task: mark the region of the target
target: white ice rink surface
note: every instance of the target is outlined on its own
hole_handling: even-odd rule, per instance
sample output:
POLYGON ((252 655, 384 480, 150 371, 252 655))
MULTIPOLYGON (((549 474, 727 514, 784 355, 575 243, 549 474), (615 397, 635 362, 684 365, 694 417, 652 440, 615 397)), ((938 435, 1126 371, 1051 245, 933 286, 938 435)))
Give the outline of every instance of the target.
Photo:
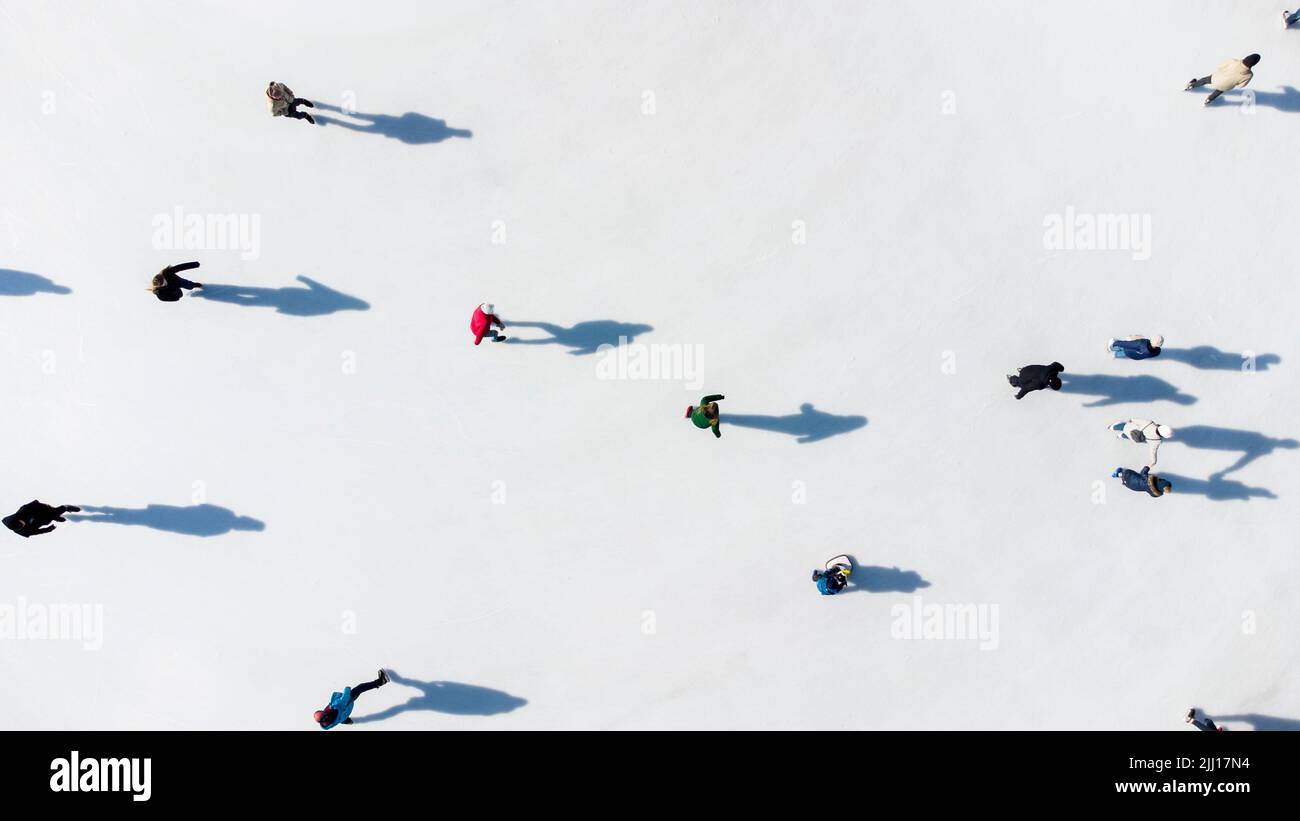
MULTIPOLYGON (((1193 703, 1236 729, 1299 726, 1298 467, 1297 212, 1300 32, 1280 29, 1280 2, 595 2, 0 2, 0 367, 5 375, 3 513, 31 500, 124 509, 28 541, 0 530, 1 728, 301 728, 332 692, 390 666, 408 681, 362 696, 347 732, 375 729, 670 728, 1178 728, 1193 703), (1145 449, 1107 436, 1106 424, 1135 415, 1195 432, 1159 455, 1176 492, 1159 500, 1124 490, 1109 472, 1144 464, 1145 449), (1149 251, 1047 248, 1044 221, 1066 213, 1149 217, 1149 251), (597 345, 630 330, 642 351, 700 351, 703 380, 602 378, 597 345), (186 215, 236 214, 259 226, 256 240, 221 249, 167 248, 154 223, 179 209, 186 215), (191 297, 164 305, 143 290, 161 266, 200 259, 197 281, 250 288, 252 304, 191 297), (472 346, 469 313, 489 299, 507 320, 561 325, 560 342, 472 346), (268 115, 262 89, 274 78, 307 98, 382 117, 316 126, 268 115), (898 624, 934 605, 984 614, 990 638, 901 639, 898 624), (1253 83, 1205 110, 1186 80, 1253 51, 1263 55, 1253 83), (102 635, 40 640, 35 619, 65 603, 102 613, 102 635), (1014 402, 1004 375, 1024 363, 1062 361, 1072 385, 1014 402), (840 551, 859 559, 858 591, 819 597, 808 573, 840 551), (1107 337, 1162 332, 1171 356, 1139 363, 1108 358, 1107 337), (721 441, 681 419, 687 403, 724 392, 721 441)), ((507 334, 544 341, 541 327, 507 328, 507 334)))

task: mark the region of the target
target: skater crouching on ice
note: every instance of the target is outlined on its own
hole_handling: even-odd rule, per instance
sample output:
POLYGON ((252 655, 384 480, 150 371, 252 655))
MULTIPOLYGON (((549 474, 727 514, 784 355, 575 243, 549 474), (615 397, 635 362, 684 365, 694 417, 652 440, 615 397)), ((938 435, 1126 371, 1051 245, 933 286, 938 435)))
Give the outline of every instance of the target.
POLYGON ((1125 468, 1117 468, 1112 474, 1112 478, 1119 478, 1124 485, 1131 490, 1139 492, 1145 492, 1154 497, 1159 497, 1172 491, 1172 485, 1169 481, 1150 472, 1150 467, 1144 467, 1140 472, 1125 468))
POLYGON ((688 406, 685 417, 690 419, 696 427, 703 429, 711 428, 715 438, 721 438, 720 423, 720 413, 717 402, 726 398, 722 395, 711 395, 701 398, 699 406, 688 406))
POLYGON ((1063 385, 1058 375, 1064 372, 1064 366, 1057 362, 1053 362, 1049 365, 1030 365, 1021 367, 1017 375, 1007 375, 1010 385, 1019 389, 1015 397, 1018 401, 1029 393, 1050 387, 1054 391, 1059 391, 1063 385))
POLYGON ((175 302, 182 298, 184 290, 188 290, 203 287, 201 283, 191 281, 179 276, 178 273, 200 267, 200 262, 194 261, 172 266, 168 266, 153 277, 149 288, 160 301, 169 302, 175 302))
POLYGON ((378 676, 374 681, 361 683, 353 687, 345 687, 343 691, 332 693, 331 699, 326 707, 314 713, 314 719, 323 730, 328 730, 340 724, 351 724, 350 714, 358 696, 366 691, 380 687, 389 682, 389 678, 385 670, 381 668, 378 672, 378 676))
POLYGON ((823 595, 836 595, 845 589, 852 571, 851 565, 844 562, 831 562, 824 569, 814 570, 812 574, 812 579, 815 583, 819 592, 823 595))
POLYGON ((1161 352, 1164 340, 1163 336, 1155 335, 1148 337, 1136 335, 1119 339, 1113 338, 1109 340, 1108 349, 1118 358, 1124 357, 1134 360, 1142 360, 1159 356, 1161 352))
POLYGON ((278 116, 285 116, 298 119, 304 119, 314 126, 315 120, 308 113, 297 111, 297 106, 302 105, 314 109, 314 104, 309 100, 295 97, 292 91, 283 83, 272 81, 268 85, 265 93, 268 101, 268 106, 273 117, 278 116))
POLYGON ((1142 419, 1129 419, 1115 423, 1107 429, 1121 439, 1125 439, 1139 444, 1144 443, 1148 444, 1149 454, 1148 469, 1154 468, 1157 462, 1158 451, 1162 442, 1174 437, 1174 431, 1169 426, 1142 419))
POLYGON ((504 323, 496 313, 496 309, 493 303, 481 303, 476 309, 472 316, 470 328, 475 337, 474 345, 478 346, 486 335, 494 342, 505 341, 507 337, 498 333, 491 325, 495 325, 503 331, 505 327, 504 323))
POLYGON ((12 531, 25 538, 50 532, 56 529, 51 522, 65 522, 64 514, 68 512, 79 512, 82 508, 70 505, 54 507, 33 499, 13 514, 2 519, 3 524, 12 531))
POLYGON ((1213 86, 1214 90, 1205 101, 1203 105, 1208 106, 1226 91, 1244 88, 1253 80, 1253 68, 1261 59, 1259 54, 1251 54, 1243 59, 1229 60, 1220 65, 1211 76, 1190 80, 1185 90, 1190 90, 1208 85, 1213 86))

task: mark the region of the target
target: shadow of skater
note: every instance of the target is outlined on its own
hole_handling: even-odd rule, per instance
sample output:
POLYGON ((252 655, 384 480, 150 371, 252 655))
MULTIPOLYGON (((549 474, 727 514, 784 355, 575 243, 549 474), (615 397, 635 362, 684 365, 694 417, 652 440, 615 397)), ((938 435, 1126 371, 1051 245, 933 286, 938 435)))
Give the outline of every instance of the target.
POLYGON ((889 568, 881 566, 858 566, 852 572, 846 592, 858 590, 873 593, 912 593, 919 589, 929 587, 930 583, 922 578, 916 571, 903 571, 896 567, 889 568))
POLYGON ((1200 480, 1162 472, 1161 477, 1170 482, 1172 489, 1169 493, 1175 498, 1188 495, 1202 495, 1212 501, 1244 501, 1253 498, 1277 499, 1276 495, 1266 488, 1249 486, 1237 481, 1225 479, 1218 475, 1212 476, 1207 480, 1200 480))
POLYGON ((399 116, 344 111, 340 107, 318 102, 315 106, 317 111, 327 111, 367 122, 359 124, 332 117, 318 117, 319 125, 333 125, 354 131, 378 134, 408 144, 428 144, 441 142, 450 138, 472 138, 473 131, 448 127, 446 121, 413 112, 408 112, 399 116))
POLYGON ((36 274, 9 269, 0 269, 0 296, 30 296, 39 293, 62 294, 68 294, 72 292, 70 288, 56 284, 47 278, 36 274))
POLYGON ((419 690, 420 694, 412 697, 406 702, 367 716, 353 718, 354 724, 382 721, 402 713, 413 711, 429 711, 455 715, 472 715, 487 716, 510 712, 527 704, 526 700, 501 691, 479 686, 447 681, 436 681, 426 682, 406 678, 390 669, 386 672, 391 682, 419 690))
POLYGON ((68 520, 138 526, 185 535, 207 537, 225 534, 233 530, 261 531, 265 529, 265 523, 250 517, 237 515, 229 509, 209 504, 204 504, 185 507, 152 504, 140 509, 94 506, 83 506, 82 511, 93 515, 69 515, 68 520))
POLYGON ((610 320, 604 320, 581 322, 569 328, 546 322, 522 321, 511 320, 506 324, 510 328, 538 328, 549 334, 551 338, 539 339, 521 339, 512 335, 504 344, 528 345, 557 344, 574 349, 568 352, 573 355, 586 355, 595 353, 603 345, 618 346, 622 338, 628 343, 634 342, 636 336, 652 331, 654 327, 644 324, 626 323, 610 320))
MULTIPOLYGON (((1215 370, 1231 370, 1244 371, 1249 358, 1248 354, 1226 352, 1212 346, 1205 345, 1192 348, 1163 348, 1160 359, 1182 362, 1198 369, 1215 370)), ((1270 365, 1278 364, 1282 358, 1275 354, 1260 354, 1253 357, 1254 371, 1266 371, 1270 365)))
POLYGON ((1181 443, 1193 448, 1230 451, 1239 451, 1243 454, 1234 464, 1213 474, 1211 478, 1220 478, 1243 468, 1255 460, 1268 455, 1279 448, 1292 449, 1300 448, 1300 441, 1293 439, 1275 439, 1257 432, 1206 426, 1179 427, 1171 442, 1181 443))
POLYGON ((809 443, 856 430, 867 425, 868 421, 865 416, 840 416, 816 410, 810 402, 800 405, 799 413, 783 416, 771 416, 736 414, 727 414, 723 419, 724 424, 735 427, 745 427, 797 436, 797 443, 809 443))
POLYGON ((297 287, 267 288, 235 285, 207 284, 202 291, 195 293, 192 297, 250 307, 274 307, 278 313, 296 316, 319 316, 345 310, 368 310, 370 306, 366 301, 342 293, 304 276, 298 276, 297 280, 306 284, 307 288, 297 287))
POLYGON ((1224 95, 1224 101, 1241 105, 1249 105, 1253 98, 1254 105, 1272 108, 1279 111, 1291 113, 1300 112, 1300 91, 1293 87, 1284 85, 1280 91, 1259 91, 1251 89, 1238 90, 1224 95))
POLYGON ((1249 724, 1252 730, 1259 731, 1274 731, 1295 732, 1300 731, 1300 720, 1252 713, 1248 714, 1225 715, 1217 717, 1216 721, 1220 724, 1227 722, 1239 722, 1249 724))
POLYGON ((1183 405, 1190 405, 1197 401, 1197 397, 1182 393, 1173 385, 1159 378, 1147 375, 1131 376, 1119 376, 1095 374, 1073 375, 1067 373, 1062 376, 1063 383, 1062 392, 1097 396, 1102 397, 1095 402, 1085 403, 1084 407, 1101 407, 1129 402, 1138 403, 1160 401, 1168 401, 1183 405))

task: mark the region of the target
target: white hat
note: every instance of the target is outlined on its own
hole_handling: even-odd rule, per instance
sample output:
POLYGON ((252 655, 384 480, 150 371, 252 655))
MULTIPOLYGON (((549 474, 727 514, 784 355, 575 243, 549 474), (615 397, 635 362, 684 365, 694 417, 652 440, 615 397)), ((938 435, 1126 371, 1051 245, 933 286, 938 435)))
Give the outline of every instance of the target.
POLYGON ((495 307, 493 303, 487 302, 481 303, 481 308, 484 314, 489 315, 495 314, 495 307))
POLYGON ((1161 439, 1169 439, 1173 437, 1174 433, 1173 429, 1166 425, 1162 424, 1158 424, 1156 428, 1157 433, 1161 439))
POLYGON ((1163 336, 1158 334, 1153 336, 1150 340, 1152 346, 1157 347, 1162 347, 1164 342, 1163 336))

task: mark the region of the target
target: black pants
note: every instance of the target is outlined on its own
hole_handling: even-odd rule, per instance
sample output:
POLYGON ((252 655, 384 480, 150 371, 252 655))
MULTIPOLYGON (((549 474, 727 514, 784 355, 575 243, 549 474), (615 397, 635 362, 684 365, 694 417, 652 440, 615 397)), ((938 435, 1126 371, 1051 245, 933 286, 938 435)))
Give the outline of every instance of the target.
POLYGON ((305 119, 314 124, 314 120, 309 114, 297 110, 297 105, 303 105, 314 108, 314 104, 310 101, 302 98, 294 98, 290 104, 286 116, 298 119, 305 119))
POLYGON ((374 681, 366 682, 354 686, 351 691, 351 701, 355 702, 358 696, 362 693, 380 687, 382 682, 380 678, 376 678, 374 681))
MULTIPOLYGON (((1211 82, 1212 78, 1208 76, 1193 81, 1191 85, 1192 88, 1198 88, 1207 85, 1211 82)), ((1207 99, 1206 103, 1212 102, 1222 95, 1223 92, 1216 89, 1210 95, 1207 99)))

